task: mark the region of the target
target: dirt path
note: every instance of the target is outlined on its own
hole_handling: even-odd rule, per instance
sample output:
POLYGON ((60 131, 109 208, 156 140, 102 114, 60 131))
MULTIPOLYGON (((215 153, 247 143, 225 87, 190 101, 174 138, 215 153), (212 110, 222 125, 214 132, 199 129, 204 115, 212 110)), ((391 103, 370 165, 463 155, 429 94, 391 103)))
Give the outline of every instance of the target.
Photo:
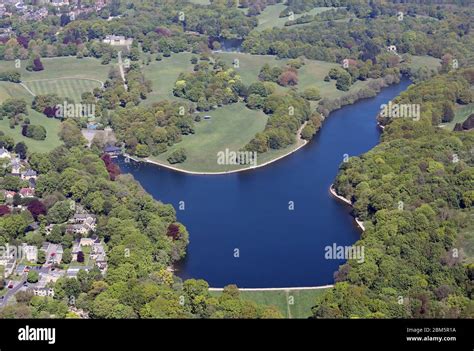
POLYGON ((120 50, 118 53, 118 61, 120 74, 124 83, 124 87, 126 91, 128 91, 128 87, 126 83, 125 73, 124 71, 122 59, 122 53, 120 50))

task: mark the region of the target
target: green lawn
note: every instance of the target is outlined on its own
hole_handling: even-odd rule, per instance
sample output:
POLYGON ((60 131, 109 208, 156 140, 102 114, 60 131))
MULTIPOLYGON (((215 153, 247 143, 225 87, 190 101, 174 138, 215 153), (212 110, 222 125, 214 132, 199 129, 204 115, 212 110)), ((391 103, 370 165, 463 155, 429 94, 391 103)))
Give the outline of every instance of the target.
MULTIPOLYGON (((58 136, 60 122, 57 119, 49 118, 28 107, 28 117, 32 125, 41 125, 45 127, 47 131, 47 136, 45 140, 39 141, 28 138, 21 135, 21 127, 17 126, 13 129, 10 128, 8 118, 3 118, 0 122, 0 130, 14 139, 16 143, 22 141, 26 144, 31 152, 47 152, 62 144, 58 136)), ((0 82, 0 103, 9 98, 23 98, 31 106, 32 97, 21 85, 8 82, 0 82)))
POLYGON ((11 136, 15 141, 15 143, 22 141, 27 145, 30 152, 47 152, 62 144, 62 143, 58 136, 60 122, 57 119, 49 118, 29 108, 29 113, 27 117, 29 118, 32 125, 42 125, 47 131, 47 136, 45 140, 40 141, 25 137, 21 135, 21 126, 16 126, 13 130, 9 126, 9 120, 6 118, 0 121, 0 130, 6 134, 4 135, 11 136))
POLYGON ((453 130, 456 123, 463 123, 470 115, 474 113, 474 103, 470 103, 472 104, 464 105, 457 105, 456 108, 455 112, 455 116, 452 122, 446 123, 441 124, 441 126, 450 130, 453 130))
MULTIPOLYGON (((42 62, 45 69, 39 72, 30 72, 25 69, 27 61, 22 61, 20 68, 15 68, 15 61, 0 61, 0 70, 15 70, 20 71, 23 83, 35 94, 56 93, 60 96, 73 98, 76 102, 80 102, 80 95, 86 91, 91 91, 107 78, 111 65, 102 65, 99 60, 91 58, 78 59, 74 57, 62 57, 60 58, 43 58, 42 62)), ((32 152, 47 152, 62 144, 58 136, 60 122, 55 119, 51 119, 29 108, 28 118, 32 124, 45 126, 47 133, 47 138, 43 141, 37 141, 21 135, 20 126, 10 130, 8 119, 0 120, 0 130, 14 138, 15 142, 24 141, 32 152)), ((9 98, 24 98, 31 107, 33 96, 23 87, 19 84, 7 82, 0 82, 0 103, 9 98)))
POLYGON ((25 99, 28 103, 31 103, 32 99, 32 95, 28 93, 26 89, 25 89, 19 84, 12 83, 10 82, 6 82, 0 81, 0 104, 4 102, 6 100, 10 98, 21 98, 25 99))
POLYGON ((62 98, 68 97, 73 99, 76 103, 80 102, 82 93, 87 92, 92 92, 94 88, 102 86, 99 82, 93 80, 78 78, 69 79, 71 78, 58 79, 36 80, 26 81, 22 82, 36 95, 55 94, 62 98))
POLYGON ((76 57, 60 57, 56 58, 41 58, 44 67, 44 71, 34 72, 30 72, 25 69, 27 63, 26 60, 21 61, 21 68, 15 68, 15 61, 0 61, 0 71, 5 70, 16 70, 20 72, 22 81, 42 79, 65 78, 76 78, 93 79, 101 81, 105 81, 112 64, 106 65, 102 65, 99 60, 92 58, 77 59, 76 57))
POLYGON ((143 66, 143 71, 146 78, 147 79, 152 81, 153 92, 149 93, 147 98, 146 103, 152 103, 167 99, 177 99, 172 92, 174 85, 178 77, 181 72, 192 71, 194 66, 190 61, 193 56, 198 56, 191 53, 179 53, 167 58, 164 57, 162 61, 152 61, 149 65, 143 66))
POLYGON ((196 131, 194 135, 184 136, 182 141, 172 147, 166 152, 153 159, 162 162, 167 163, 166 159, 173 150, 182 147, 186 149, 187 156, 187 160, 183 163, 173 166, 191 171, 200 172, 220 172, 240 168, 232 165, 221 165, 217 164, 217 152, 223 151, 227 148, 232 151, 237 151, 245 145, 254 137, 256 133, 263 130, 267 121, 267 117, 263 112, 251 110, 245 107, 244 103, 237 103, 222 107, 206 113, 201 113, 200 116, 210 115, 212 119, 208 120, 203 119, 195 124, 196 131))
MULTIPOLYGON (((150 159, 168 164, 167 159, 171 152, 182 147, 186 149, 187 159, 184 163, 172 165, 180 169, 197 172, 223 172, 248 167, 244 166, 225 166, 217 164, 217 152, 223 151, 227 148, 232 151, 237 151, 247 144, 257 133, 264 130, 267 118, 261 111, 248 110, 243 103, 238 103, 219 108, 208 113, 202 113, 201 116, 207 114, 212 116, 211 120, 203 120, 196 124, 196 134, 189 136, 185 136, 182 142, 176 144, 165 153, 150 159)), ((156 61, 144 67, 145 76, 153 82, 153 91, 148 97, 145 103, 151 103, 166 99, 178 99, 171 93, 180 71, 192 71, 193 65, 189 62, 193 54, 186 53, 173 54, 171 58, 166 58, 161 61, 156 61)), ((348 93, 337 90, 335 86, 335 81, 324 82, 324 78, 331 68, 340 66, 338 64, 321 61, 305 60, 306 64, 300 69, 298 74, 300 81, 296 89, 301 91, 310 87, 318 87, 323 98, 335 98, 348 93)), ((215 55, 230 65, 239 60, 236 69, 245 85, 258 81, 258 74, 262 66, 267 63, 273 66, 284 66, 288 60, 278 60, 274 56, 264 55, 252 55, 244 53, 236 53, 220 52, 215 55)), ((258 164, 264 163, 294 150, 299 145, 293 145, 284 149, 270 151, 258 156, 258 164)), ((358 81, 351 88, 349 92, 353 92, 367 85, 369 81, 358 81)), ((277 86, 277 92, 284 92, 290 89, 277 86)))
POLYGON ((429 69, 437 69, 440 65, 440 59, 429 56, 410 56, 411 59, 410 68, 414 71, 418 70, 419 68, 426 67, 429 69))
MULTIPOLYGON (((289 19, 288 17, 284 17, 280 18, 279 15, 287 6, 281 3, 279 4, 267 6, 265 10, 261 14, 257 16, 259 22, 256 30, 263 30, 275 27, 284 27, 284 25, 289 19)), ((295 20, 304 15, 314 15, 334 8, 332 7, 317 7, 309 11, 301 14, 295 14, 294 17, 295 20)), ((300 25, 295 25, 291 27, 299 26, 300 25)))
MULTIPOLYGON (((313 290, 293 290, 285 291, 281 290, 273 291, 240 291, 240 296, 244 299, 254 301, 259 304, 272 305, 278 308, 278 309, 285 318, 291 318, 295 319, 300 318, 307 318, 311 316, 311 309, 314 305, 317 296, 325 292, 328 289, 317 289, 313 290)), ((222 292, 211 292, 212 295, 219 296, 222 292)))

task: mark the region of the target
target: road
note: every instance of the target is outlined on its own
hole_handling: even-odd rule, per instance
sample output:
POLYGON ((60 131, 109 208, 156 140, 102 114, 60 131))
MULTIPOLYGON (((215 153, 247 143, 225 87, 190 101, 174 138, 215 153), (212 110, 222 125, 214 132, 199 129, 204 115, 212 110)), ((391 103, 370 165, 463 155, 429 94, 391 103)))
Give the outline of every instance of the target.
POLYGON ((27 275, 28 274, 24 273, 21 278, 19 283, 12 288, 13 289, 8 289, 8 287, 5 288, 9 291, 5 294, 3 299, 1 300, 0 301, 0 308, 5 306, 7 303, 10 297, 11 297, 17 293, 23 286, 27 279, 27 275))

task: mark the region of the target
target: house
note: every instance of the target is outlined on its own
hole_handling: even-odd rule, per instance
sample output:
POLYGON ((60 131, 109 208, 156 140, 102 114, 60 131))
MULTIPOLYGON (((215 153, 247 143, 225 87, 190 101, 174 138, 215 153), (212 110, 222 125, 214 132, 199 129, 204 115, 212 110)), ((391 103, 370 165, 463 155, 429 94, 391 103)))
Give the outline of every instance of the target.
POLYGON ((65 275, 65 270, 53 269, 50 270, 46 272, 42 271, 40 275, 40 280, 36 283, 35 287, 42 288, 46 287, 49 283, 55 283, 57 280, 65 275))
POLYGON ((84 271, 88 272, 94 267, 88 266, 70 266, 66 272, 66 276, 69 278, 76 278, 80 270, 84 270, 84 271))
POLYGON ((125 38, 124 36, 108 35, 103 39, 103 43, 112 45, 113 46, 128 46, 132 45, 133 41, 133 39, 131 38, 125 38))
POLYGON ((11 174, 16 176, 20 176, 21 172, 20 170, 21 166, 21 161, 19 158, 16 158, 12 159, 10 164, 12 169, 11 174))
POLYGON ((105 252, 105 250, 102 244, 103 243, 95 243, 92 248, 92 250, 90 256, 91 259, 95 260, 95 263, 102 273, 103 274, 105 273, 108 267, 107 260, 107 256, 105 252))
POLYGON ((2 148, 4 147, 0 148, 0 159, 11 159, 11 157, 12 157, 10 152, 4 148, 2 148))
POLYGON ((62 260, 63 250, 62 245, 60 244, 54 244, 47 242, 45 242, 40 250, 45 251, 46 255, 46 264, 60 264, 62 260))
POLYGON ((107 146, 102 150, 106 153, 112 157, 116 157, 122 154, 122 150, 120 147, 114 146, 107 146))
POLYGON ((21 173, 21 179, 23 180, 36 179, 37 177, 37 172, 31 169, 29 169, 26 171, 21 173))
POLYGON ((0 256, 0 265, 4 266, 4 277, 6 278, 10 276, 14 272, 16 264, 16 251, 14 250, 10 250, 8 245, 6 245, 6 253, 3 249, 0 256))
POLYGON ((23 258, 31 262, 36 262, 38 258, 38 250, 36 246, 24 244, 23 242, 22 247, 23 258))
POLYGON ((70 233, 77 234, 86 235, 91 231, 95 231, 96 227, 96 218, 94 215, 85 213, 86 214, 76 213, 70 221, 74 224, 69 224, 65 230, 70 233))
POLYGON ((34 197, 35 192, 34 189, 28 188, 22 188, 21 190, 20 188, 19 194, 21 198, 27 198, 34 197))
POLYGON ((33 293, 35 296, 48 297, 54 297, 54 289, 50 288, 42 287, 36 287, 32 289, 33 293))
POLYGON ((9 260, 5 266, 4 264, 4 277, 6 278, 13 274, 15 268, 16 260, 9 260))
POLYGON ((96 243, 100 241, 99 240, 97 236, 92 236, 94 237, 86 238, 81 238, 79 244, 81 246, 92 246, 96 243))

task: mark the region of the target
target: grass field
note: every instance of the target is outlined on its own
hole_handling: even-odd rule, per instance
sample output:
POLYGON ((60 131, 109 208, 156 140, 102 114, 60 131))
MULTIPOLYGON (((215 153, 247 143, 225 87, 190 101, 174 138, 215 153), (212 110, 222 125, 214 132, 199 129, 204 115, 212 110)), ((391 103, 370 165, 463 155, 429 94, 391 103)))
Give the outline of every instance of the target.
POLYGON ((442 127, 451 130, 453 130, 456 123, 463 123, 467 118, 470 115, 474 113, 474 103, 470 103, 472 104, 464 105, 457 105, 456 108, 455 112, 455 116, 452 122, 446 123, 441 124, 442 127))
POLYGON ((54 79, 40 80, 24 81, 23 83, 36 95, 55 94, 61 97, 67 97, 72 98, 76 102, 80 102, 82 93, 87 92, 92 92, 94 88, 102 86, 101 84, 95 80, 72 78, 66 78, 62 79, 54 79))
MULTIPOLYGON (((55 119, 51 119, 29 108, 28 109, 28 117, 32 125, 41 125, 45 127, 47 131, 47 136, 45 140, 41 141, 34 140, 23 136, 21 134, 20 126, 17 126, 13 129, 10 128, 8 119, 6 118, 0 121, 0 129, 5 135, 10 136, 14 139, 16 143, 22 141, 26 144, 31 152, 47 152, 62 144, 58 136, 60 122, 55 119)), ((9 98, 23 98, 30 106, 32 99, 32 97, 21 85, 7 82, 0 82, 0 103, 9 98)))
MULTIPOLYGON (((257 133, 264 130, 267 118, 262 112, 249 110, 242 103, 238 103, 219 108, 208 113, 212 116, 211 120, 203 120, 196 124, 196 134, 189 136, 185 136, 182 142, 175 144, 168 152, 150 159, 168 164, 166 160, 170 153, 181 146, 187 150, 187 159, 184 163, 173 165, 180 169, 197 172, 217 172, 228 171, 248 167, 244 166, 225 166, 217 164, 216 156, 218 151, 223 151, 227 148, 232 151, 237 151, 247 144, 257 133)), ((192 70, 193 65, 189 62, 193 54, 187 53, 179 53, 160 61, 156 61, 144 67, 145 78, 152 80, 153 92, 149 94, 146 103, 151 103, 166 99, 178 99, 171 93, 180 72, 192 70)), ((347 94, 336 89, 334 81, 324 83, 324 78, 331 68, 340 66, 338 64, 321 61, 306 60, 306 64, 299 70, 299 85, 295 88, 301 91, 312 86, 319 89, 323 98, 334 98, 347 94)), ((237 58, 240 65, 236 70, 245 85, 258 81, 258 74, 262 66, 267 63, 273 66, 284 66, 288 60, 284 59, 280 60, 268 55, 253 55, 242 53, 219 52, 215 54, 231 66, 237 58)), ((284 149, 270 151, 258 156, 258 164, 262 164, 294 150, 298 145, 293 145, 284 149)), ((353 92, 367 85, 368 82, 357 81, 351 88, 349 92, 353 92)), ((277 92, 284 92, 290 89, 277 86, 277 92)))
POLYGON ((161 61, 153 61, 148 65, 143 67, 145 78, 151 80, 152 82, 153 91, 147 97, 146 103, 151 103, 160 101, 166 99, 177 99, 172 92, 174 85, 178 77, 181 72, 192 71, 194 65, 190 61, 193 56, 197 56, 190 53, 181 53, 177 54, 173 54, 172 57, 165 58, 161 61))
MULTIPOLYGON (((311 316, 311 309, 314 305, 317 296, 322 294, 328 289, 316 289, 314 290, 290 290, 286 291, 282 290, 270 291, 240 291, 240 296, 244 299, 253 301, 259 304, 272 305, 278 308, 278 309, 285 318, 299 319, 297 318, 307 318, 311 316)), ((215 296, 219 296, 222 292, 210 292, 215 296)))
MULTIPOLYGON (((15 70, 20 71, 23 83, 35 94, 55 93, 62 97, 70 97, 76 102, 80 102, 80 95, 86 91, 92 91, 94 87, 100 86, 100 81, 106 81, 111 65, 102 65, 99 60, 91 58, 79 59, 72 57, 63 57, 59 58, 43 58, 42 62, 45 69, 39 72, 30 72, 25 69, 26 61, 21 62, 20 68, 15 68, 15 61, 0 61, 0 70, 15 70)), ((22 136, 20 132, 20 125, 13 129, 9 128, 9 122, 6 118, 0 121, 0 130, 14 138, 15 142, 24 141, 32 152, 47 152, 62 144, 58 136, 60 122, 55 119, 51 119, 29 108, 27 116, 32 124, 45 126, 47 133, 47 138, 41 142, 22 136)), ((23 98, 31 106, 33 97, 22 85, 6 82, 0 82, 0 103, 9 98, 23 98)))
MULTIPOLYGON (((258 21, 258 25, 256 30, 263 30, 275 27, 284 27, 284 25, 289 19, 288 17, 284 17, 280 18, 279 15, 287 6, 283 4, 276 4, 274 5, 267 6, 265 10, 261 14, 257 16, 258 21)), ((295 20, 304 15, 315 15, 322 12, 332 9, 332 7, 318 7, 307 12, 300 14, 295 14, 294 17, 295 20)), ((300 25, 295 25, 291 27, 299 26, 300 25)))
POLYGON ((191 171, 200 172, 217 172, 235 169, 240 167, 217 164, 217 152, 223 151, 227 148, 232 151, 237 151, 245 145, 254 137, 256 133, 263 130, 267 121, 267 117, 263 112, 251 110, 245 107, 244 103, 237 103, 225 106, 204 114, 212 116, 210 120, 202 120, 194 125, 196 130, 195 135, 184 136, 183 141, 175 145, 167 152, 152 159, 167 163, 166 160, 170 153, 177 148, 185 147, 187 154, 187 159, 185 162, 175 166, 191 171))
POLYGON ((415 71, 422 67, 426 67, 429 69, 437 69, 440 65, 440 59, 435 58, 430 56, 410 56, 411 60, 411 62, 410 66, 413 71, 415 71))
POLYGON ((41 79, 68 78, 78 78, 93 79, 101 81, 105 81, 107 79, 108 73, 112 65, 102 65, 99 60, 92 58, 88 58, 78 59, 74 57, 60 57, 56 58, 41 58, 44 67, 44 71, 34 72, 30 72, 25 69, 27 63, 26 60, 21 61, 21 67, 16 69, 14 61, 0 61, 0 71, 7 70, 16 70, 20 72, 22 81, 27 81, 41 79))

